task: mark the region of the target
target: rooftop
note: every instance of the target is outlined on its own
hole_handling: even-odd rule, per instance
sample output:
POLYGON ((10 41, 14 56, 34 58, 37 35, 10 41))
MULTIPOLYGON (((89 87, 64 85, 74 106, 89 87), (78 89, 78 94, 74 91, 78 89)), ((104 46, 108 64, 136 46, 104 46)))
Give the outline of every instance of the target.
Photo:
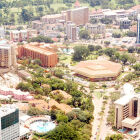
POLYGON ((11 47, 8 41, 6 40, 0 40, 0 48, 3 49, 10 49, 11 47))
POLYGON ((41 18, 58 18, 62 16, 61 14, 53 14, 51 15, 46 15, 41 18))
POLYGON ((89 60, 87 61, 82 61, 73 68, 73 70, 77 73, 86 77, 93 78, 99 78, 110 77, 114 77, 116 76, 121 72, 122 66, 121 64, 112 62, 111 61, 103 60, 89 60))
MULTIPOLYGON (((88 9, 88 7, 77 7, 79 8, 72 9, 72 11, 76 11, 86 9, 88 9)), ((68 9, 68 11, 69 11, 69 10, 68 9)))
POLYGON ((14 105, 2 105, 0 108, 0 117, 2 117, 6 115, 16 111, 17 107, 14 105))
POLYGON ((122 97, 113 103, 123 106, 127 104, 131 101, 134 96, 135 95, 126 95, 122 97))
POLYGON ((27 49, 30 50, 43 54, 47 55, 51 55, 55 53, 51 51, 49 51, 45 48, 46 46, 47 45, 43 43, 39 43, 35 42, 34 43, 30 43, 25 45, 22 45, 22 47, 27 49))

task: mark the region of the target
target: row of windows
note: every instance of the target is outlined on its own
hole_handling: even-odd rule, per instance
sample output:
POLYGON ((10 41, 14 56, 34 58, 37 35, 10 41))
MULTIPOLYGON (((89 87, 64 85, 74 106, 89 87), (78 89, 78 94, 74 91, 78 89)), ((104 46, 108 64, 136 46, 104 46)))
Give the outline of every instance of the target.
POLYGON ((1 118, 1 128, 2 130, 6 128, 19 122, 19 110, 16 110, 16 111, 1 118))

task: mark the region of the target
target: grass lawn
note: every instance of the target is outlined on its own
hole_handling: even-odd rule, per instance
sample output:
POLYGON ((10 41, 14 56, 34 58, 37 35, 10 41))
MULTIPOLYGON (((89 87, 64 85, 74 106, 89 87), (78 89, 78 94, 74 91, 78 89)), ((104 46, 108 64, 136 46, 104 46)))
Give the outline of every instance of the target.
POLYGON ((119 77, 116 79, 120 81, 121 80, 128 74, 130 73, 128 72, 123 72, 125 73, 121 73, 119 77))
POLYGON ((90 60, 96 60, 98 57, 98 55, 91 54, 85 59, 90 60))
POLYGON ((70 64, 71 62, 72 56, 68 55, 60 55, 59 59, 60 61, 61 62, 66 64, 70 64))

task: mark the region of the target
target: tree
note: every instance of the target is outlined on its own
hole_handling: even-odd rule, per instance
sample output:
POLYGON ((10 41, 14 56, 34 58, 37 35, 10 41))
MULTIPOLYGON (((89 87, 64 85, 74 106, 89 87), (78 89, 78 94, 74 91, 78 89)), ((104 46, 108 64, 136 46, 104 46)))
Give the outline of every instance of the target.
POLYGON ((61 123, 60 125, 53 130, 47 133, 46 136, 43 136, 47 139, 56 140, 78 140, 80 136, 79 135, 78 131, 76 131, 73 129, 74 128, 65 123, 61 123))
POLYGON ((129 60, 128 60, 131 65, 133 65, 136 61, 135 57, 129 57, 129 60))
POLYGON ((24 22, 26 22, 31 20, 33 14, 31 13, 26 9, 22 9, 21 16, 24 22))
POLYGON ((40 65, 40 67, 42 63, 40 59, 35 59, 33 63, 34 64, 40 65))
POLYGON ((56 77, 63 78, 64 72, 60 69, 55 69, 54 72, 54 74, 56 77))
POLYGON ((110 43, 110 41, 104 41, 104 44, 108 46, 110 43))
POLYGON ((126 82, 128 82, 132 80, 135 76, 134 74, 130 73, 129 74, 125 76, 123 80, 126 82))
POLYGON ((86 39, 86 40, 90 39, 90 36, 88 31, 86 30, 81 30, 79 33, 80 38, 82 39, 86 39))
POLYGON ((96 45, 94 49, 96 51, 98 51, 102 49, 103 48, 99 45, 96 45))
POLYGON ((129 37, 136 37, 137 36, 136 32, 130 31, 129 31, 125 34, 129 37))
POLYGON ((16 88, 17 89, 19 89, 23 91, 30 91, 28 92, 33 91, 33 86, 29 83, 24 83, 22 82, 18 84, 16 88))
POLYGON ((136 51, 139 55, 140 53, 140 48, 138 47, 137 47, 136 51))
POLYGON ((41 88, 37 88, 35 91, 36 95, 37 94, 43 95, 43 89, 41 88))
POLYGON ((29 42, 40 42, 38 43, 42 42, 49 43, 53 43, 53 40, 50 38, 40 35, 39 36, 31 38, 31 39, 27 41, 29 42))
POLYGON ((106 50, 104 51, 107 56, 112 57, 115 53, 115 49, 110 48, 106 48, 108 49, 104 49, 106 50))
POLYGON ((115 52, 114 56, 115 56, 116 61, 119 61, 120 59, 120 53, 119 52, 115 52))
POLYGON ((113 23, 112 19, 108 18, 103 18, 99 21, 101 21, 101 23, 106 24, 112 24, 113 23))
POLYGON ((74 47, 74 49, 73 60, 78 61, 83 60, 89 55, 89 51, 87 47, 85 46, 78 46, 74 47))
POLYGON ((121 33, 116 32, 112 34, 112 37, 116 38, 120 38, 121 37, 121 33))
POLYGON ((56 119, 58 123, 62 122, 67 123, 68 121, 68 117, 66 115, 59 113, 56 115, 56 119))
POLYGON ((129 59, 129 55, 125 54, 122 54, 120 57, 120 59, 123 63, 125 65, 129 59))
POLYGON ((114 134, 110 136, 108 136, 104 139, 106 140, 123 140, 123 136, 120 134, 114 134))
POLYGON ((129 53, 133 53, 135 50, 135 48, 133 47, 129 47, 128 50, 129 53))
POLYGON ((96 18, 91 18, 90 21, 91 24, 96 24, 98 22, 96 18))
POLYGON ((140 63, 136 63, 133 67, 135 71, 140 71, 140 63))
POLYGON ((27 112, 27 114, 31 116, 38 115, 43 115, 47 113, 43 111, 42 111, 35 107, 30 106, 27 112))
POLYGON ((88 45, 89 52, 90 50, 91 52, 94 51, 95 46, 93 45, 88 45))
POLYGON ((82 111, 78 109, 76 110, 74 110, 68 113, 67 114, 69 121, 71 121, 75 119, 77 119, 81 121, 82 122, 84 122, 89 123, 92 117, 92 113, 91 115, 90 113, 86 111, 82 111))

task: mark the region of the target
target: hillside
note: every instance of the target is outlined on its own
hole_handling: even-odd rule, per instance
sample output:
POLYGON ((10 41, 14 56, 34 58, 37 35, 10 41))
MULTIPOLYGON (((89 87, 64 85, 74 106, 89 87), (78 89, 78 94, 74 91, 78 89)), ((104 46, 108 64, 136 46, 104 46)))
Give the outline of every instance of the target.
MULTIPOLYGON (((61 11, 69 9, 73 7, 76 0, 1 0, 0 3, 0 24, 9 25, 20 24, 27 23, 27 21, 38 19, 42 16, 46 14, 60 13, 61 11)), ((136 5, 140 4, 140 1, 138 0, 79 0, 81 5, 83 6, 87 6, 91 9, 95 8, 96 9, 101 8, 105 8, 118 9, 123 8, 127 9, 135 5, 136 5)))

